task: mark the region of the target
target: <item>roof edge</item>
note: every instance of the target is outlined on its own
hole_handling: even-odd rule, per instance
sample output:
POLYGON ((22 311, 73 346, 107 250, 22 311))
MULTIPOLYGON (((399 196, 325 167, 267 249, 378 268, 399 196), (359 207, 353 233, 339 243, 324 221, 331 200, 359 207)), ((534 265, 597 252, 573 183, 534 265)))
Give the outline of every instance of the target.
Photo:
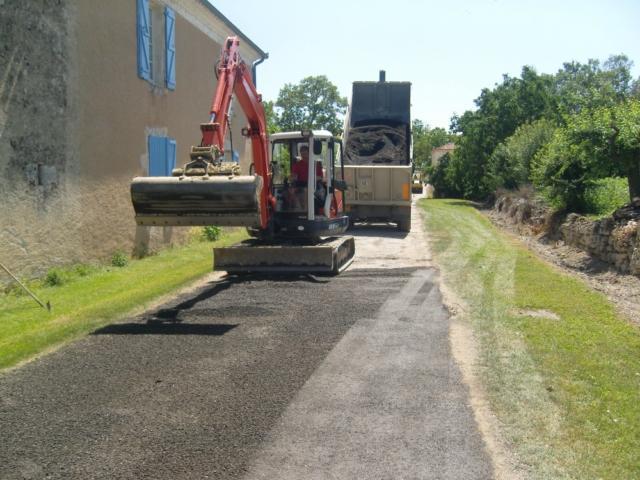
POLYGON ((207 0, 200 0, 201 5, 202 4, 221 20, 226 25, 232 30, 245 42, 249 45, 263 58, 268 58, 268 53, 265 52, 259 47, 248 37, 234 24, 224 15, 215 7, 207 0))

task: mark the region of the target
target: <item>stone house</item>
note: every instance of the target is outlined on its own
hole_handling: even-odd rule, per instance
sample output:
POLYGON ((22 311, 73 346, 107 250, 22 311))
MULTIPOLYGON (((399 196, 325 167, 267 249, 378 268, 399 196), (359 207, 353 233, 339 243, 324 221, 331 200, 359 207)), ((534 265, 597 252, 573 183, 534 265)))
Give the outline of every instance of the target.
MULTIPOLYGON (((167 175, 176 162, 179 166, 187 159, 190 146, 200 142, 199 124, 207 119, 216 84, 215 69, 223 40, 230 35, 240 36, 243 60, 254 67, 268 56, 206 0, 113 0, 106 2, 72 0, 0 0, 0 261, 24 277, 39 274, 51 266, 109 258, 117 250, 153 249, 184 239, 184 230, 159 227, 136 227, 129 195, 129 182, 136 175, 167 175)), ((240 132, 246 121, 241 111, 234 112, 231 124, 234 158, 243 158, 247 145, 240 132)))
POLYGON ((437 166, 440 160, 445 154, 453 152, 455 148, 455 143, 450 142, 438 147, 433 148, 431 154, 431 165, 437 166))

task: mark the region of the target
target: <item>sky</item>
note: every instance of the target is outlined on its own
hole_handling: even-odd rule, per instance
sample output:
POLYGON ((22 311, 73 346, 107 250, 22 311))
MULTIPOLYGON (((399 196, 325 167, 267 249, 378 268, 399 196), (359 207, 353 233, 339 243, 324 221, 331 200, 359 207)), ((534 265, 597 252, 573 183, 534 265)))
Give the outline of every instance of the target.
POLYGON ((640 0, 537 0, 450 0, 445 2, 398 0, 310 1, 208 0, 270 57, 258 67, 257 86, 264 99, 274 101, 285 83, 297 83, 307 76, 326 75, 343 96, 350 97, 352 81, 377 81, 379 70, 385 70, 387 81, 412 81, 412 117, 434 127, 449 128, 451 116, 475 108, 473 101, 485 87, 491 88, 502 81, 502 75, 519 76, 523 65, 533 66, 539 73, 555 73, 568 61, 586 62, 590 57, 605 61, 610 55, 624 53, 635 63, 632 72, 634 78, 640 77, 640 0))

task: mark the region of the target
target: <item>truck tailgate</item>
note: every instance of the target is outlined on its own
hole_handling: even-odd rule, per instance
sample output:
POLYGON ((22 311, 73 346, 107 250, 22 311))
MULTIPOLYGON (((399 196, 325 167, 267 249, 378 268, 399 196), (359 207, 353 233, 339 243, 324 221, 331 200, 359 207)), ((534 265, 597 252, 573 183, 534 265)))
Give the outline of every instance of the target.
POLYGON ((353 205, 373 205, 406 206, 411 206, 411 184, 412 166, 382 166, 378 165, 372 166, 364 166, 344 165, 344 178, 348 186, 346 193, 346 203, 353 205))

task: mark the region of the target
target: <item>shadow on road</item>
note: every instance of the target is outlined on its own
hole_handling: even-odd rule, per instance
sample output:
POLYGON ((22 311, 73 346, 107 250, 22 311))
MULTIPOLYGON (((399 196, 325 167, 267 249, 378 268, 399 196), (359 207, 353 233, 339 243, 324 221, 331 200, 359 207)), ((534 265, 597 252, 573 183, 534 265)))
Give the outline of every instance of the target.
MULTIPOLYGON (((143 314, 138 322, 133 322, 108 325, 94 331, 91 335, 140 335, 144 334, 185 335, 222 335, 239 325, 235 324, 226 324, 188 323, 184 322, 181 313, 190 312, 190 317, 204 315, 208 318, 217 317, 224 317, 227 312, 214 309, 194 309, 199 303, 208 299, 235 285, 239 285, 244 283, 265 281, 272 282, 287 282, 300 281, 314 283, 328 283, 330 279, 308 274, 245 274, 241 275, 229 275, 204 287, 196 294, 173 306, 168 306, 143 314)), ((243 313, 248 316, 269 314, 268 310, 254 307, 243 313)), ((234 311, 242 310, 242 306, 234 307, 234 311)))
POLYGON ((317 273, 311 274, 297 273, 299 274, 289 273, 276 273, 272 274, 262 273, 245 273, 243 274, 229 274, 225 277, 226 281, 238 284, 245 283, 262 281, 277 282, 296 282, 319 283, 321 284, 328 283, 333 275, 331 274, 323 274, 317 273))
POLYGON ((175 322, 167 322, 155 320, 150 320, 145 323, 129 323, 108 325, 93 332, 93 335, 146 335, 150 334, 171 335, 198 335, 219 336, 223 335, 237 326, 237 324, 198 324, 175 322))

